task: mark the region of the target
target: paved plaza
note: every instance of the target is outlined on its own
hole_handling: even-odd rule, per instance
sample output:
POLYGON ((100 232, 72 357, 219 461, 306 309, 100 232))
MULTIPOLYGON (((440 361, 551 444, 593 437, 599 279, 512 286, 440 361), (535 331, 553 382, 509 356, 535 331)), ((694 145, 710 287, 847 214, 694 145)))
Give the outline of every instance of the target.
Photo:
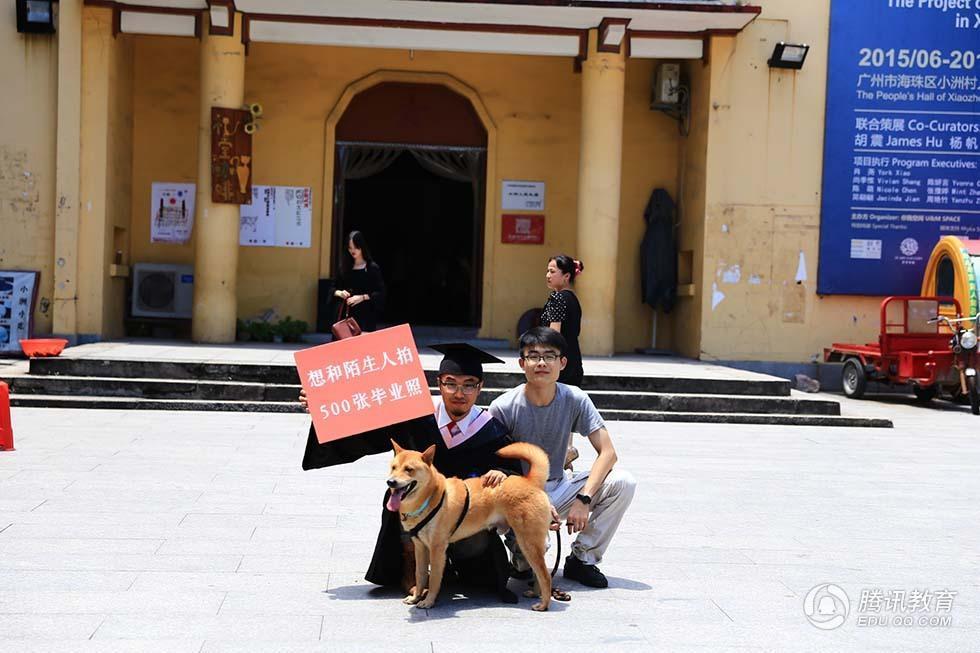
MULTIPOLYGON (((844 407, 848 412, 890 417, 896 429, 863 429, 650 423, 609 423, 622 462, 640 481, 635 501, 601 567, 611 580, 607 590, 592 590, 558 579, 574 596, 545 614, 532 613, 529 598, 512 607, 480 594, 465 596, 449 587, 435 608, 425 611, 402 605, 399 593, 377 590, 363 580, 379 522, 388 456, 376 456, 345 467, 307 472, 299 470, 309 420, 302 415, 13 409, 17 452, 0 452, 0 651, 396 651, 555 650, 636 651, 818 650, 827 651, 976 651, 980 646, 980 418, 938 401, 935 408, 915 407, 906 398, 886 397, 844 407), (807 621, 803 602, 810 589, 825 582, 839 586, 849 598, 849 613, 841 627, 823 631, 807 621), (859 617, 914 618, 913 626, 857 626, 859 617), (921 617, 950 617, 949 625, 918 625, 921 617), (926 606, 911 597, 926 590, 934 600, 926 606), (875 604, 873 590, 883 590, 884 600, 875 604)), ((830 609, 820 600, 815 619, 825 624, 830 609)))

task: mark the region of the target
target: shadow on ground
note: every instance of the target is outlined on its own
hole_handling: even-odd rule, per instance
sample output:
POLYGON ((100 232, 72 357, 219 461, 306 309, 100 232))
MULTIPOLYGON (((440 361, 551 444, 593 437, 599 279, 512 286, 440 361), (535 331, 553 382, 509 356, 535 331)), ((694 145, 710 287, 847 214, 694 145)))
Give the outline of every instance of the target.
MULTIPOLYGON (((439 619, 454 617, 460 612, 477 609, 496 608, 530 611, 531 604, 538 601, 536 597, 524 597, 523 592, 529 587, 526 582, 512 579, 508 587, 520 597, 519 604, 506 604, 500 601, 492 590, 465 587, 454 581, 446 583, 443 587, 435 607, 428 609, 417 609, 399 602, 404 595, 400 588, 376 587, 361 585, 350 585, 331 588, 323 591, 333 600, 347 601, 399 599, 398 606, 404 607, 408 621, 439 619)), ((602 592, 602 589, 586 587, 576 582, 566 581, 559 576, 554 586, 567 592, 573 597, 571 602, 552 600, 548 611, 563 612, 572 604, 577 594, 584 593, 602 592)), ((653 589, 649 584, 616 577, 608 577, 609 588, 637 591, 644 591, 653 589)))

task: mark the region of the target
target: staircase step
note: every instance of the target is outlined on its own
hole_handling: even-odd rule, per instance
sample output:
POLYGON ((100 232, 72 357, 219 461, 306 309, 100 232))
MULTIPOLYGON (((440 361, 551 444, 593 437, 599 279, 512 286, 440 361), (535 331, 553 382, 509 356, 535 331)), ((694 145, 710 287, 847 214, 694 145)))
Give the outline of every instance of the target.
MULTIPOLYGON (((295 402, 299 393, 300 385, 217 381, 171 380, 152 378, 80 377, 60 376, 29 376, 11 377, 8 382, 13 393, 23 395, 72 396, 192 400, 209 401, 295 402)), ((717 412, 840 415, 839 402, 826 400, 736 395, 692 394, 590 390, 589 394, 598 409, 674 412, 717 412)), ((482 405, 487 405, 507 390, 500 388, 482 391, 477 401, 482 405)), ((436 387, 430 387, 430 392, 437 394, 436 387)))
MULTIPOLYGON (((840 403, 831 400, 789 397, 755 396, 724 394, 622 391, 606 390, 588 390, 587 394, 599 410, 674 412, 700 413, 704 412, 769 413, 825 415, 840 415, 840 403)), ((501 389, 485 389, 480 395, 478 401, 482 406, 488 404, 506 391, 501 389)))
MULTIPOLYGON (((59 376, 214 381, 299 385, 299 379, 295 368, 290 365, 119 360, 56 358, 39 358, 30 360, 30 376, 59 376)), ((589 391, 596 390, 688 394, 702 394, 789 397, 791 385, 789 381, 779 379, 763 380, 688 378, 602 375, 587 375, 582 388, 589 391)), ((509 388, 523 383, 526 379, 522 373, 487 372, 484 379, 486 387, 509 388)), ((436 384, 436 370, 427 370, 426 374, 430 387, 436 384)))
POLYGON ((786 426, 813 426, 893 428, 892 420, 880 418, 847 417, 838 415, 763 414, 751 413, 698 413, 620 410, 603 410, 599 412, 605 419, 611 421, 649 421, 723 424, 728 423, 786 426))
MULTIPOLYGON (((146 410, 175 410, 221 412, 256 412, 303 413, 297 402, 246 401, 213 401, 189 399, 160 399, 125 397, 90 397, 47 395, 26 395, 12 394, 11 406, 23 407, 146 410)), ((794 426, 805 425, 816 426, 892 428, 891 420, 875 418, 863 418, 822 415, 725 413, 690 413, 657 411, 601 410, 603 418, 610 421, 643 421, 709 423, 722 424, 727 423, 794 426)))
POLYGON ((21 376, 6 379, 12 393, 28 395, 134 398, 216 401, 275 402, 296 402, 300 385, 272 384, 249 382, 233 382, 186 380, 173 380, 154 378, 85 377, 67 376, 21 376))
POLYGON ((298 402, 244 401, 226 401, 191 399, 157 399, 133 397, 124 397, 48 395, 10 395, 11 406, 19 407, 68 408, 134 410, 175 410, 218 412, 255 412, 302 413, 303 409, 298 402))

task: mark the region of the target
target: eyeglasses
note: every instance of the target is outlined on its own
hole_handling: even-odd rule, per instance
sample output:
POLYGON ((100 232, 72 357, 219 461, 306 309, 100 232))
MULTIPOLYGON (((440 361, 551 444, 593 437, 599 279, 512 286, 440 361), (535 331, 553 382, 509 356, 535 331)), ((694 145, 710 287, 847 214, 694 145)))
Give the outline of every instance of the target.
POLYGON ((536 352, 532 352, 522 356, 523 359, 534 364, 538 363, 542 360, 549 364, 553 363, 561 357, 559 354, 551 353, 551 352, 542 354, 536 352))
POLYGON ((472 395, 479 391, 480 385, 478 384, 458 384, 454 382, 444 382, 440 381, 440 385, 454 395, 458 390, 462 390, 464 395, 472 395))

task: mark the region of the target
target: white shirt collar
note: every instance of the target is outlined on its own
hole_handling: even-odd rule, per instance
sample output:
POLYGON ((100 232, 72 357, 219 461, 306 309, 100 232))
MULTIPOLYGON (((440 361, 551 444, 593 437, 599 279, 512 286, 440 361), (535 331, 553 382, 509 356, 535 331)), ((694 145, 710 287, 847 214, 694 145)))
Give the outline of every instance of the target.
POLYGON ((438 404, 437 415, 437 423, 440 429, 449 425, 451 421, 455 421, 461 431, 465 432, 470 424, 483 412, 483 409, 476 406, 473 406, 468 414, 459 420, 453 420, 446 410, 444 403, 440 400, 438 404))
POLYGON ((446 411, 441 397, 437 404, 436 418, 439 431, 447 448, 452 448, 461 444, 469 439, 483 428, 492 419, 489 413, 478 407, 473 407, 468 414, 456 423, 460 431, 455 438, 449 428, 453 420, 446 411))

